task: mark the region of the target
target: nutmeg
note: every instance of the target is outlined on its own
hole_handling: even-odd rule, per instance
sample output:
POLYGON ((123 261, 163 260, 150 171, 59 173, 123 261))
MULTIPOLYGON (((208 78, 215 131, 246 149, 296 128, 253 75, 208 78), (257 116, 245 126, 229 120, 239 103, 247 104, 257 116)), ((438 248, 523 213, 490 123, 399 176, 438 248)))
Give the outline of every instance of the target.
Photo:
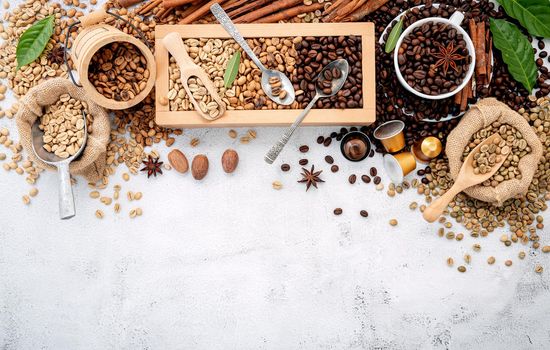
POLYGON ((207 174, 209 166, 208 158, 204 155, 202 154, 198 154, 200 155, 195 156, 192 162, 191 168, 192 176, 197 180, 202 180, 207 174))
POLYGON ((181 151, 177 149, 173 149, 168 155, 168 159, 171 166, 177 171, 181 173, 185 173, 187 172, 189 168, 188 161, 186 157, 181 151))
POLYGON ((223 154, 221 160, 223 169, 226 173, 230 173, 234 172, 237 167, 239 160, 238 154, 235 150, 231 149, 227 149, 223 154))

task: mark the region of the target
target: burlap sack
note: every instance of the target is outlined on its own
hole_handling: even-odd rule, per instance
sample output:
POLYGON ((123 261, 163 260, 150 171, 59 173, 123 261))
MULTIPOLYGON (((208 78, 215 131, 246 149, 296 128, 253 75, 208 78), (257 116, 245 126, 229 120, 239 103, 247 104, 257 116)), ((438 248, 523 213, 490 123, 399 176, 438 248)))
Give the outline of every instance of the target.
POLYGON ((520 132, 531 148, 532 152, 521 158, 518 165, 522 175, 522 180, 513 179, 502 182, 496 187, 477 185, 463 191, 471 197, 500 206, 509 198, 525 195, 537 169, 538 163, 542 156, 543 148, 540 141, 525 119, 506 105, 493 98, 487 98, 481 100, 468 111, 454 130, 448 136, 445 150, 449 161, 449 168, 452 176, 455 180, 462 165, 461 159, 463 152, 474 133, 496 121, 508 124, 514 127, 520 132))
POLYGON ((70 171, 72 175, 81 175, 91 182, 95 182, 102 178, 106 163, 106 150, 110 135, 110 124, 108 113, 101 107, 92 101, 82 88, 77 87, 68 80, 63 78, 55 78, 46 81, 31 89, 19 103, 20 107, 16 116, 16 121, 22 146, 26 150, 33 162, 46 169, 55 170, 55 167, 46 164, 37 158, 32 148, 31 137, 31 128, 37 118, 43 114, 43 107, 55 103, 61 95, 67 93, 71 96, 88 104, 88 109, 93 117, 92 129, 88 136, 85 148, 81 156, 70 164, 70 171))

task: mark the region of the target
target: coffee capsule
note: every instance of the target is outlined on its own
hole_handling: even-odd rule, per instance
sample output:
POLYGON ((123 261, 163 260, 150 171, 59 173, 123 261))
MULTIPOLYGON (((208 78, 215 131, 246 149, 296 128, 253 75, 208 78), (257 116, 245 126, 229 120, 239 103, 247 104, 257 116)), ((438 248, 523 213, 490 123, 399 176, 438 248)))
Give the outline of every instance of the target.
POLYGON ((374 137, 382 143, 387 152, 391 153, 395 153, 401 151, 405 146, 405 139, 403 130, 405 126, 404 122, 399 120, 393 120, 384 123, 377 127, 374 132, 374 137))
POLYGON ((384 156, 384 167, 387 174, 390 178, 392 182, 398 184, 403 182, 404 177, 416 169, 416 162, 415 158, 411 152, 406 151, 395 155, 388 154, 384 156))
POLYGON ((425 164, 429 163, 431 159, 436 158, 442 151, 442 144, 440 140, 436 137, 432 136, 428 136, 421 139, 416 142, 412 147, 412 152, 416 159, 420 162, 425 164))
POLYGON ((343 138, 341 142, 340 147, 342 154, 345 158, 351 161, 356 162, 363 160, 368 156, 372 148, 370 140, 367 135, 362 132, 358 131, 354 131, 346 134, 343 138))

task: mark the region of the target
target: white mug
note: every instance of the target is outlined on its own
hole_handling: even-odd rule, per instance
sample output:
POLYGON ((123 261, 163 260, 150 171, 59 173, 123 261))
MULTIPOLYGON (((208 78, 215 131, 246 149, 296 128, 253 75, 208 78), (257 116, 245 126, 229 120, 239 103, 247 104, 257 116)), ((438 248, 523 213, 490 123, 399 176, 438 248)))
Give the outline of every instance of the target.
POLYGON ((397 77, 402 86, 412 93, 420 97, 431 100, 444 99, 453 96, 464 88, 469 82, 475 70, 475 48, 471 39, 467 32, 460 26, 465 16, 461 12, 457 11, 448 19, 437 17, 430 17, 415 22, 405 29, 399 38, 394 51, 394 65, 397 77), (471 61, 469 68, 461 84, 453 91, 438 95, 428 95, 416 90, 407 83, 403 77, 399 68, 398 57, 398 51, 404 38, 410 34, 413 30, 428 22, 441 23, 445 23, 457 30, 458 34, 462 35, 467 47, 471 61))

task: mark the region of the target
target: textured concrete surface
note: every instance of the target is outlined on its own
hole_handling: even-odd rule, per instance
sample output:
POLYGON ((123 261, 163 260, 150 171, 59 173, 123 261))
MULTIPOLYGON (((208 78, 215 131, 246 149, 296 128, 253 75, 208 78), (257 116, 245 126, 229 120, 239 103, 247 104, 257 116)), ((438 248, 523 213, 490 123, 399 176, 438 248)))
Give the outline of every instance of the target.
MULTIPOLYGON (((64 223, 58 220, 56 174, 44 172, 38 184, 40 193, 27 208, 20 199, 30 188, 19 174, 0 172, 0 348, 5 349, 504 349, 550 349, 550 256, 528 251, 526 260, 516 259, 520 244, 506 249, 499 241, 499 232, 477 241, 467 236, 461 243, 436 237, 437 226, 423 222, 418 212, 408 210, 409 202, 422 199, 411 190, 393 199, 365 184, 349 185, 348 175, 367 173, 370 166, 382 167, 380 156, 357 165, 344 161, 335 144, 327 149, 315 144, 316 135, 329 133, 329 128, 301 128, 274 167, 264 163, 262 157, 283 129, 258 129, 258 138, 245 146, 227 137, 227 130, 189 130, 175 142, 190 157, 200 152, 210 156, 211 170, 202 183, 172 171, 157 179, 134 177, 127 183, 121 180, 121 167, 105 194, 112 195, 112 185, 119 183, 125 191, 142 191, 145 197, 137 203, 121 199, 122 213, 116 216, 110 208, 89 197, 85 180, 79 179, 75 189, 78 217, 64 223), (299 183, 298 146, 306 142, 312 149, 306 156, 323 171, 324 184, 306 193, 299 183), (242 159, 235 174, 224 175, 219 160, 224 148, 235 147, 242 159), (450 255, 459 263, 467 251, 474 259, 464 275, 444 263, 450 255), (333 175, 322 159, 327 153, 334 156, 342 171, 333 175), (142 207, 145 215, 130 221, 127 211, 134 207, 142 207), (288 174, 278 170, 282 160, 294 167, 288 174), (284 188, 277 192, 270 187, 273 180, 282 180, 284 188), (202 139, 196 150, 187 146, 191 137, 202 139), (94 218, 94 211, 100 207, 107 215, 102 221, 94 218), (480 254, 470 251, 475 241, 483 245, 480 254), (344 214, 336 218, 331 212, 336 207, 343 207, 344 214), (536 263, 546 267, 542 275, 533 272, 536 263), (485 261, 492 254, 498 262, 490 267, 485 261), (398 227, 388 226, 390 217, 399 219, 398 227), (363 208, 371 214, 366 220, 358 215, 363 208), (514 266, 506 267, 502 261, 513 258, 514 266)), ((15 133, 14 122, 3 118, 0 123, 15 133)), ((550 240, 547 228, 541 233, 543 244, 550 240)), ((11 98, 0 104, 4 109, 12 102, 11 98)))

